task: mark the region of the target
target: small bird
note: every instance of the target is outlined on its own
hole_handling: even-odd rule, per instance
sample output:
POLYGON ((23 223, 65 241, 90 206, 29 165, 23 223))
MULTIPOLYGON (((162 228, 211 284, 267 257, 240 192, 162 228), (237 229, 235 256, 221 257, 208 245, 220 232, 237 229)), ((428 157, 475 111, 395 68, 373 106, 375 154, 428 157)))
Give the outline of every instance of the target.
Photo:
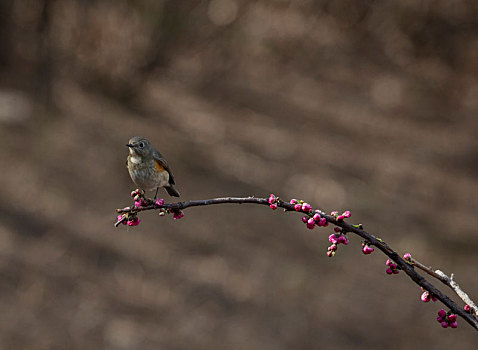
POLYGON ((129 149, 129 154, 127 158, 127 167, 132 180, 141 190, 148 191, 156 189, 156 198, 159 187, 164 187, 170 196, 180 197, 180 195, 174 186, 175 182, 174 177, 166 161, 163 157, 146 138, 135 136, 130 139, 126 145, 129 149))

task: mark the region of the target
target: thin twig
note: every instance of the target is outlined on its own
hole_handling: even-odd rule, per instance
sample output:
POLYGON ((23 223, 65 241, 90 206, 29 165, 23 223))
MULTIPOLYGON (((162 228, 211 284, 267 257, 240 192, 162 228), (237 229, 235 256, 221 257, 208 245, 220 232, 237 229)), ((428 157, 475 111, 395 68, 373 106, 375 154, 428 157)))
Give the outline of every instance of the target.
MULTIPOLYGON (((338 220, 333 216, 321 212, 321 215, 330 223, 342 228, 347 232, 353 232, 367 241, 369 245, 375 246, 396 263, 400 269, 404 271, 414 282, 428 291, 444 304, 454 313, 460 316, 476 330, 478 331, 478 318, 466 312, 447 296, 439 290, 422 276, 416 272, 412 265, 405 260, 382 240, 367 232, 358 225, 352 225, 342 220, 338 220)), ((264 198, 248 197, 227 197, 220 198, 172 203, 160 205, 152 204, 142 207, 129 207, 115 210, 120 214, 141 212, 142 211, 158 209, 162 208, 168 210, 182 210, 190 207, 211 205, 218 204, 240 204, 245 203, 265 205, 269 205, 268 199, 264 198)), ((279 199, 276 203, 278 207, 282 208, 286 211, 295 211, 294 205, 279 199)), ((299 211, 303 214, 305 212, 299 211)))
POLYGON ((436 278, 452 289, 463 301, 471 307, 472 312, 476 315, 478 315, 478 309, 471 298, 467 295, 453 279, 453 273, 450 278, 443 272, 440 270, 434 270, 430 267, 423 264, 411 256, 409 260, 412 265, 417 267, 424 271, 430 275, 436 278))

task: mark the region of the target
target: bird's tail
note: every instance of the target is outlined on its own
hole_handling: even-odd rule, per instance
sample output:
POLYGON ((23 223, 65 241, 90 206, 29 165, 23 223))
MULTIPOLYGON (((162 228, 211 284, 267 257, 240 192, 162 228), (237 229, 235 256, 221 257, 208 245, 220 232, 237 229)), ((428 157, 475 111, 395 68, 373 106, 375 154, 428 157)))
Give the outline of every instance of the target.
POLYGON ((166 190, 170 196, 179 197, 180 197, 180 193, 178 192, 174 186, 174 185, 170 184, 172 185, 165 187, 166 190))

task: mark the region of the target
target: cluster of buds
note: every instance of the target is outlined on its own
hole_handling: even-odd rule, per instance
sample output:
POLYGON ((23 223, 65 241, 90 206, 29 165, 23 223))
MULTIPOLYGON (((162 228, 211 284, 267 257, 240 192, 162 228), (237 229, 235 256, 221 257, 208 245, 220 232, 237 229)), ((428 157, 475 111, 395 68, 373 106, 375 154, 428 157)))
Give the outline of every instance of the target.
POLYGON ((313 211, 313 209, 311 205, 301 200, 293 199, 291 199, 289 203, 294 205, 294 210, 299 212, 303 212, 308 214, 313 211))
POLYGON ((141 220, 137 217, 136 213, 128 213, 127 214, 117 215, 119 216, 117 218, 119 223, 121 221, 123 225, 132 226, 138 226, 141 220))
POLYGON ((437 322, 439 322, 443 328, 447 328, 449 327, 453 328, 457 328, 457 315, 452 313, 451 311, 446 312, 444 309, 442 309, 438 311, 437 322))
MULTIPOLYGON (((306 213, 309 215, 302 217, 302 221, 305 223, 307 228, 312 230, 315 226, 324 227, 328 226, 328 222, 327 222, 326 218, 321 216, 319 211, 317 210, 313 211, 312 208, 306 213)), ((306 203, 305 204, 307 209, 308 204, 306 203)))
MULTIPOLYGON (((156 199, 154 203, 156 206, 160 206, 164 205, 165 202, 164 199, 156 199)), ((166 215, 167 211, 167 209, 163 208, 159 208, 159 216, 162 216, 166 215)))
POLYGON ((182 210, 178 209, 175 209, 170 211, 173 213, 173 219, 176 220, 180 219, 184 217, 184 214, 182 210))
POLYGON ((338 245, 341 244, 348 245, 349 241, 346 236, 344 231, 338 227, 335 227, 334 230, 336 232, 329 235, 329 240, 332 244, 328 247, 327 252, 327 256, 332 257, 334 256, 338 248, 338 245))
POLYGON ((369 243, 367 242, 363 243, 362 244, 362 250, 363 254, 367 255, 371 254, 374 250, 374 248, 369 246, 369 243))
POLYGON ((397 264, 394 263, 391 259, 387 259, 386 264, 389 267, 386 269, 386 273, 390 275, 393 274, 398 274, 399 272, 399 270, 397 264))
POLYGON ((428 291, 422 288, 421 286, 421 290, 424 292, 421 295, 421 301, 425 302, 429 302, 431 299, 434 302, 438 301, 437 300, 437 298, 432 294, 428 291))
POLYGON ((277 202, 278 204, 279 198, 280 197, 276 197, 274 194, 270 194, 269 200, 268 200, 271 209, 276 210, 278 207, 277 202))
POLYGON ((144 197, 143 193, 138 189, 135 190, 131 192, 131 197, 133 198, 135 207, 139 208, 148 204, 144 197))
POLYGON ((346 218, 349 218, 351 216, 351 212, 350 211, 346 211, 339 215, 338 212, 339 211, 332 211, 331 214, 331 216, 334 216, 338 221, 342 221, 346 218))

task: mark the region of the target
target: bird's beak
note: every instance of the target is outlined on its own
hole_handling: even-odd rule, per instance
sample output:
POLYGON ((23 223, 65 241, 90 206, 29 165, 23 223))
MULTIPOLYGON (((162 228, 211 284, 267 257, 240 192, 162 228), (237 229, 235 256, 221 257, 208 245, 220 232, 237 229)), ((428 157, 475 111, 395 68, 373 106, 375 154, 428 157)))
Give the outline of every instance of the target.
POLYGON ((131 144, 126 144, 126 146, 130 148, 135 147, 131 144))

